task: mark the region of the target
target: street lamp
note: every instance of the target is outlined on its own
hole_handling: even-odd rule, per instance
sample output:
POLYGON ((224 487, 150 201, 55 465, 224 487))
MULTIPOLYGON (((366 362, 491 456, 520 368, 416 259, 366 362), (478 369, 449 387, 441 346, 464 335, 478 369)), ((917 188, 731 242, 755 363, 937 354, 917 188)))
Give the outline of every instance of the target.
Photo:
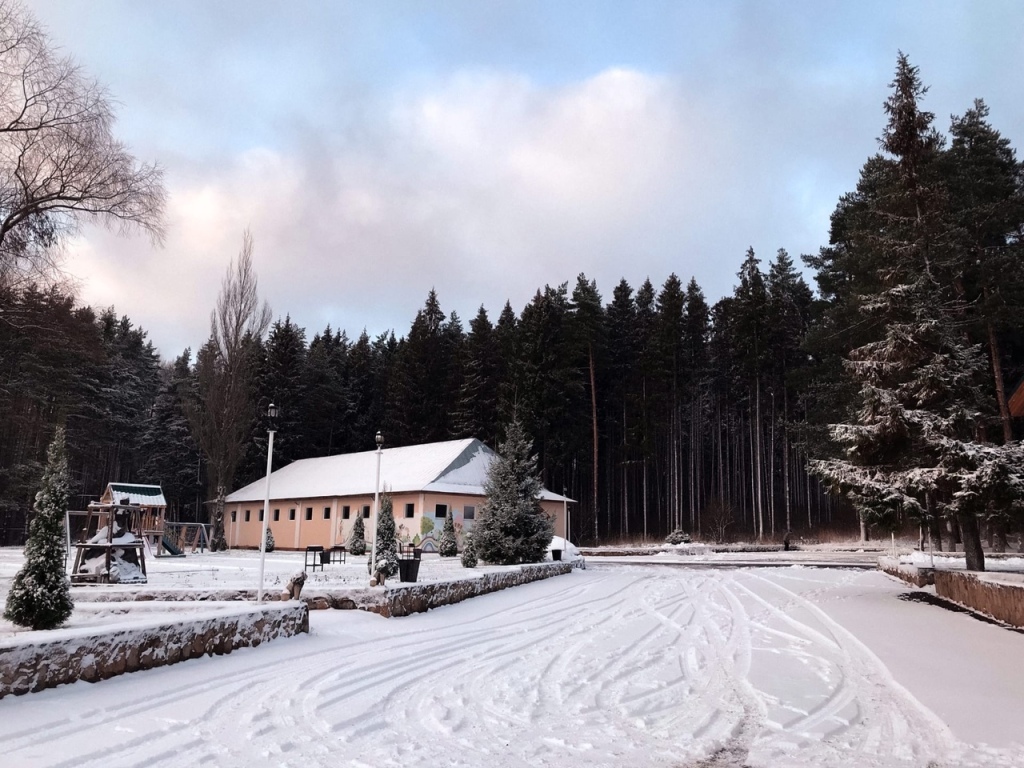
POLYGON ((371 567, 371 585, 376 584, 376 544, 379 514, 380 467, 381 463, 382 449, 384 438, 378 429, 375 439, 377 447, 376 475, 372 540, 371 567))
POLYGON ((565 532, 566 548, 568 551, 569 535, 570 533, 569 516, 567 504, 567 489, 563 485, 563 515, 565 523, 565 532))
POLYGON ((275 429, 278 410, 277 406, 271 403, 268 408, 267 414, 268 418, 268 431, 269 435, 265 489, 265 500, 263 514, 263 521, 260 545, 259 585, 257 597, 257 603, 262 602, 264 589, 264 574, 266 543, 269 518, 270 486, 270 480, 272 468, 272 460, 275 429))

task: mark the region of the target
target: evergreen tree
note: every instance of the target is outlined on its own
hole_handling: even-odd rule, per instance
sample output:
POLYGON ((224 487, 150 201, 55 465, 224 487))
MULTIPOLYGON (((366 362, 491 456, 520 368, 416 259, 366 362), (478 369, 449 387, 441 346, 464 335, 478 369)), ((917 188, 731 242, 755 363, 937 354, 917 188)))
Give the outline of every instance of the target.
POLYGON ((64 527, 69 495, 69 480, 64 428, 58 427, 49 448, 47 465, 42 480, 42 487, 36 497, 35 514, 30 524, 30 534, 25 549, 25 564, 15 576, 7 597, 4 617, 16 624, 38 630, 58 628, 69 618, 73 609, 69 580, 65 572, 66 541, 64 527))
POLYGON ((441 557, 454 557, 458 555, 458 549, 454 524, 454 520, 450 509, 447 514, 439 544, 439 552, 441 557))
MULTIPOLYGON (((388 577, 393 576, 398 572, 398 549, 397 534, 393 510, 393 502, 390 494, 381 494, 381 503, 377 522, 375 548, 375 562, 377 571, 388 577)), ((372 559, 368 564, 368 568, 372 566, 372 559)))
POLYGON ((472 535, 466 534, 464 538, 463 550, 461 556, 461 565, 466 568, 475 568, 478 564, 478 560, 475 549, 472 535))
POLYGON ((515 419, 508 427, 506 438, 488 469, 484 487, 487 498, 473 527, 472 541, 476 555, 487 562, 498 564, 532 563, 543 560, 553 536, 552 523, 539 504, 542 485, 537 472, 536 457, 532 455, 529 441, 520 423, 515 419))
POLYGON ((353 525, 349 541, 348 547, 351 554, 358 556, 366 554, 365 528, 362 515, 358 514, 353 525))
MULTIPOLYGON (((142 482, 161 485, 165 496, 179 519, 186 506, 199 500, 202 490, 199 467, 200 453, 191 433, 185 409, 183 390, 191 386, 190 363, 190 350, 186 349, 164 372, 164 378, 142 435, 139 448, 142 465, 137 477, 142 482)), ((200 522, 200 507, 196 506, 193 522, 200 522)))
POLYGON ((920 109, 919 102, 925 92, 916 70, 901 53, 886 110, 890 118, 880 144, 889 155, 887 194, 867 198, 858 215, 858 225, 845 231, 850 252, 884 251, 888 258, 872 260, 879 265, 875 289, 861 296, 861 313, 879 330, 875 337, 851 351, 845 368, 861 388, 854 420, 833 425, 832 436, 846 451, 840 458, 820 460, 811 464, 834 490, 847 496, 867 521, 893 525, 905 513, 934 525, 941 513, 959 523, 969 570, 985 569, 977 519, 1002 482, 997 457, 974 442, 980 426, 984 361, 978 346, 969 343, 965 302, 946 277, 954 272, 957 253, 954 227, 945 207, 946 196, 937 165, 942 141, 931 126, 932 115, 920 109))
POLYGON ((272 528, 268 525, 267 529, 265 547, 265 552, 273 552, 275 548, 275 541, 273 533, 272 528))

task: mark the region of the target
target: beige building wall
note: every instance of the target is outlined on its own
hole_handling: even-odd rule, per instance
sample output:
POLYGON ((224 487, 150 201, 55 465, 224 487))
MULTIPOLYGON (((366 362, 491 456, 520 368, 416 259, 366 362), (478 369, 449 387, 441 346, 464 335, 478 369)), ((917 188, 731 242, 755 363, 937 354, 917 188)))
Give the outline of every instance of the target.
MULTIPOLYGON (((373 495, 363 496, 289 500, 271 500, 269 526, 273 532, 276 548, 284 550, 304 550, 306 546, 317 545, 328 547, 348 544, 357 515, 363 515, 364 506, 369 509, 370 517, 363 516, 367 541, 372 538, 373 495)), ((416 492, 392 494, 393 514, 400 541, 417 544, 428 535, 439 541, 445 518, 444 514, 438 516, 438 505, 451 510, 457 527, 471 530, 473 520, 466 526, 465 515, 467 505, 473 507, 474 518, 478 517, 485 498, 480 496, 416 492)), ((244 502, 225 505, 225 529, 229 547, 259 549, 262 526, 263 502, 244 502)), ((555 536, 565 536, 565 519, 562 502, 541 501, 541 507, 553 519, 555 536)))

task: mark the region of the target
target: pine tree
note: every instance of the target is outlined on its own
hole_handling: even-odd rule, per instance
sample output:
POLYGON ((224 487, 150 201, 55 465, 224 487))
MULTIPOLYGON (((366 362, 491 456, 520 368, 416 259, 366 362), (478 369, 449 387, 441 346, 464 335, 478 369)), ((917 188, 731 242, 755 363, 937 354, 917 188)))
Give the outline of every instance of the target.
POLYGON ((543 560, 553 535, 552 522, 544 512, 539 502, 542 485, 538 475, 535 456, 531 455, 530 443, 518 420, 514 420, 508 427, 505 441, 501 445, 497 456, 488 467, 484 488, 487 499, 473 528, 472 540, 476 555, 486 562, 501 564, 529 563, 543 560))
POLYGON ((466 568, 475 568, 478 564, 478 560, 475 549, 472 535, 467 534, 464 538, 463 550, 461 556, 461 565, 466 568))
POLYGON ((458 555, 458 550, 453 517, 451 511, 449 510, 446 517, 439 545, 439 552, 441 557, 454 557, 458 555))
POLYGON ((354 555, 359 556, 366 554, 365 528, 362 515, 359 513, 354 522, 348 545, 350 553, 354 555))
MULTIPOLYGON (((375 562, 377 571, 388 577, 393 576, 398 573, 398 548, 397 535, 393 511, 393 503, 390 494, 382 494, 381 503, 377 522, 375 548, 375 562)), ((372 560, 367 567, 372 567, 372 560)))
POLYGON ((273 552, 275 548, 275 541, 272 529, 268 526, 267 528, 265 550, 267 552, 273 552))
POLYGON ((66 546, 64 524, 70 490, 64 428, 58 427, 49 448, 47 466, 42 479, 42 487, 36 497, 35 514, 30 525, 30 533, 25 549, 25 564, 15 577, 7 597, 4 617, 16 624, 38 630, 58 628, 69 618, 73 609, 69 580, 65 572, 66 546))

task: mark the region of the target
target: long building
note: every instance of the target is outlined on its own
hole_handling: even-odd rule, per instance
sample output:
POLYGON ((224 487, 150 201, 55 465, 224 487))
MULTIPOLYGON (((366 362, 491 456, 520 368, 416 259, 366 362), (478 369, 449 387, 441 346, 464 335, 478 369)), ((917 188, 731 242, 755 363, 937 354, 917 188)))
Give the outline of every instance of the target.
MULTIPOLYGON (((380 458, 380 488, 391 495, 398 539, 430 551, 436 550, 446 515, 451 510, 457 530, 470 530, 485 500, 483 487, 487 469, 497 454, 480 441, 472 438, 382 450, 380 458)), ((377 465, 377 450, 298 460, 270 474, 270 521, 276 548, 299 550, 311 545, 332 546, 348 544, 356 517, 361 516, 368 525, 373 510, 377 465)), ((265 477, 226 496, 225 527, 229 547, 259 548, 266 487, 265 477)), ((567 504, 574 501, 543 488, 540 505, 553 520, 556 535, 564 536, 567 504)))

